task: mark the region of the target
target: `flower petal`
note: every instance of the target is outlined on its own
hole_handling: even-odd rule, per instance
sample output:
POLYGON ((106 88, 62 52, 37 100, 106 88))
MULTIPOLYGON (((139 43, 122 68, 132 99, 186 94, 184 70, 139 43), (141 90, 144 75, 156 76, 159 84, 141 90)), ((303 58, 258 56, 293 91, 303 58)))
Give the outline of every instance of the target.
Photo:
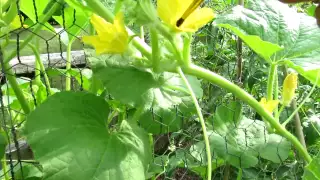
POLYGON ((84 36, 83 35, 82 40, 85 44, 89 44, 93 46, 96 50, 96 53, 99 54, 100 54, 106 51, 106 44, 111 44, 100 40, 99 36, 84 36))
MULTIPOLYGON (((158 15, 163 22, 174 27, 177 21, 183 13, 183 12, 181 9, 180 5, 184 3, 181 3, 181 0, 158 0, 157 3, 157 9, 158 15)), ((186 0, 188 1, 190 0, 186 0)))
POLYGON ((208 8, 202 8, 194 11, 184 22, 180 27, 181 30, 187 32, 194 32, 206 24, 214 18, 214 14, 212 9, 208 8))
POLYGON ((97 32, 98 36, 99 35, 110 32, 111 31, 115 31, 112 29, 114 29, 112 24, 106 21, 101 17, 95 14, 92 14, 91 19, 91 23, 92 23, 94 27, 97 32))
POLYGON ((122 14, 121 12, 117 14, 114 20, 114 25, 116 29, 117 32, 128 36, 124 22, 124 17, 123 12, 122 14))
POLYGON ((279 103, 279 101, 277 100, 271 100, 267 102, 267 109, 269 112, 273 112, 275 108, 276 108, 279 103))

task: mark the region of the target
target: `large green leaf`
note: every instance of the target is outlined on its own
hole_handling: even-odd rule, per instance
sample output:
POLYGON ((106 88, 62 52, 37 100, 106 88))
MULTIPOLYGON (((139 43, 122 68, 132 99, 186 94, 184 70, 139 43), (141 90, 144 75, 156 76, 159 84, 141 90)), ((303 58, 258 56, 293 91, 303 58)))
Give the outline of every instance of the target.
POLYGON ((145 172, 151 157, 151 153, 147 134, 141 129, 135 125, 131 124, 124 120, 117 130, 109 131, 106 126, 106 122, 109 112, 109 108, 105 100, 92 94, 81 92, 63 92, 55 94, 49 98, 27 117, 26 130, 27 138, 35 155, 35 159, 39 161, 43 167, 44 171, 44 179, 86 180, 91 179, 100 180, 145 179, 145 172))
POLYGON ((283 49, 283 48, 278 45, 267 41, 263 41, 259 36, 253 35, 247 35, 243 33, 235 27, 230 25, 231 24, 219 24, 219 26, 225 28, 229 29, 235 33, 238 36, 254 51, 259 55, 265 59, 266 61, 271 62, 271 60, 270 58, 277 52, 283 49))
POLYGON ((263 121, 253 120, 241 116, 241 108, 240 104, 234 102, 226 106, 218 106, 216 112, 212 120, 212 127, 209 126, 209 129, 213 129, 213 131, 208 132, 211 147, 217 156, 224 159, 234 166, 241 168, 246 168, 255 166, 258 162, 258 156, 276 163, 279 163, 287 159, 290 149, 290 143, 280 136, 276 134, 268 134, 265 125, 263 121))
POLYGON ((318 153, 318 155, 314 157, 310 164, 309 164, 305 167, 305 171, 303 176, 303 180, 319 180, 320 178, 320 153, 318 153))
POLYGON ((262 40, 277 44, 285 48, 281 51, 276 53, 273 58, 276 60, 287 60, 289 66, 297 70, 302 75, 314 83, 315 81, 316 72, 320 72, 320 45, 319 41, 320 37, 320 30, 318 27, 314 18, 302 13, 297 13, 295 9, 291 9, 286 5, 276 0, 252 0, 248 2, 246 9, 240 6, 238 6, 232 9, 232 12, 219 16, 214 23, 221 24, 227 24, 233 27, 238 31, 246 35, 254 35, 259 36, 262 40))
MULTIPOLYGON (((183 81, 177 74, 171 73, 154 74, 148 70, 144 70, 136 68, 131 65, 134 60, 124 56, 98 56, 93 55, 89 59, 94 75, 101 80, 108 91, 114 98, 125 104, 128 104, 134 106, 143 106, 148 109, 152 108, 156 109, 161 108, 166 109, 171 108, 175 105, 178 105, 191 100, 188 90, 183 81)), ((197 97, 202 97, 202 91, 200 82, 196 77, 187 76, 188 79, 197 97)))

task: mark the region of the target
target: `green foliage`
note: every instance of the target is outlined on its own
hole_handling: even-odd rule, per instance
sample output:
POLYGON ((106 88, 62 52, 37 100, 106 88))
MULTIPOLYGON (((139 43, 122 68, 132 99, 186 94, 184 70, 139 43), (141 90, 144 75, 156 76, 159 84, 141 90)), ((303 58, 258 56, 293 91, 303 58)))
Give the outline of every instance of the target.
POLYGON ((28 116, 28 120, 26 126, 26 133, 27 139, 33 149, 35 157, 43 166, 45 179, 100 179, 144 179, 147 165, 150 160, 150 152, 148 138, 146 133, 135 125, 124 120, 118 128, 113 130, 108 130, 106 126, 106 121, 109 112, 109 108, 107 104, 103 99, 92 94, 81 92, 62 92, 52 96, 28 116))
POLYGON ((229 24, 218 24, 219 28, 220 27, 226 28, 230 30, 243 40, 252 50, 262 57, 268 62, 270 63, 272 62, 271 57, 277 52, 283 49, 283 48, 276 44, 271 43, 266 41, 261 40, 259 36, 253 35, 246 35, 239 30, 235 27, 234 27, 229 24))
POLYGON ((320 152, 312 161, 312 162, 305 167, 305 171, 303 176, 303 180, 316 180, 320 179, 320 158, 319 160, 320 152))
MULTIPOLYGON (((215 22, 218 24, 228 24, 229 27, 233 26, 232 30, 236 33, 242 32, 245 35, 254 35, 259 36, 262 40, 277 44, 285 48, 281 51, 276 53, 271 59, 277 61, 283 61, 290 67, 295 69, 303 76, 308 79, 314 84, 316 80, 317 74, 320 70, 320 62, 317 60, 320 56, 318 39, 320 38, 320 30, 313 18, 304 14, 297 13, 295 10, 290 8, 286 5, 274 0, 253 0, 248 2, 247 7, 245 8, 238 6, 232 9, 231 13, 219 16, 215 22)), ((247 44, 254 50, 256 50, 253 44, 247 44)), ((257 54, 261 54, 258 50, 257 54)))
MULTIPOLYGON (((49 0, 21 0, 20 3, 20 10, 27 15, 30 20, 35 24, 38 23, 39 20, 42 16, 45 9, 49 4, 49 0), (34 1, 35 3, 35 4, 33 3, 34 1), (36 8, 33 7, 35 6, 36 8)), ((43 28, 44 30, 48 30, 54 32, 54 28, 48 23, 45 23, 45 27, 44 25, 43 28)))
POLYGON ((67 32, 67 36, 60 36, 62 37, 61 39, 64 44, 67 45, 68 45, 70 41, 72 43, 83 30, 88 25, 90 16, 89 16, 82 11, 73 9, 73 8, 68 7, 63 9, 64 16, 62 18, 62 15, 58 16, 53 16, 53 17, 64 29, 63 31, 67 32))
MULTIPOLYGON (((299 13, 276 0, 254 0, 246 1, 245 7, 235 6, 230 12, 218 15, 214 22, 204 27, 194 34, 185 32, 177 33, 159 20, 156 10, 155 1, 147 0, 132 1, 128 0, 66 0, 50 15, 61 27, 59 32, 55 32, 49 23, 38 23, 48 13, 57 0, 20 0, 20 10, 30 18, 25 21, 28 25, 43 24, 64 44, 69 45, 77 38, 81 39, 91 14, 95 13, 106 19, 112 20, 115 12, 123 11, 125 15, 125 22, 134 31, 129 31, 128 50, 121 54, 96 55, 91 49, 84 49, 88 64, 84 67, 49 68, 45 71, 49 77, 70 76, 75 79, 83 92, 58 92, 61 90, 46 87, 41 79, 14 79, 18 86, 5 85, 1 86, 4 115, 3 121, 10 120, 11 126, 17 128, 18 137, 25 136, 32 149, 37 164, 22 163, 22 169, 14 168, 15 178, 32 180, 41 179, 84 179, 108 180, 117 179, 188 179, 180 170, 196 173, 197 178, 207 179, 212 171, 216 179, 229 177, 235 179, 295 179, 303 173, 303 160, 296 158, 292 145, 309 162, 308 151, 316 155, 310 149, 315 147, 315 152, 319 152, 319 123, 310 118, 319 116, 319 92, 315 92, 299 112, 305 128, 308 152, 290 132, 291 128, 281 126, 278 121, 282 121, 294 110, 285 107, 279 119, 272 117, 259 104, 257 100, 264 96, 270 85, 278 83, 281 88, 282 71, 278 68, 276 83, 266 84, 270 63, 277 63, 278 67, 285 66, 291 67, 300 73, 305 78, 299 78, 301 86, 297 89, 297 104, 303 100, 306 92, 311 88, 310 81, 314 84, 320 71, 319 59, 320 55, 319 47, 320 31, 312 17, 299 13), (26 102, 33 111, 29 114, 20 113, 22 101, 16 97, 17 89, 21 90, 26 102), (184 72, 199 103, 200 109, 194 109, 198 102, 191 98, 189 90, 181 77, 184 72), (151 27, 159 36, 159 41, 150 40, 149 33, 151 27), (242 60, 243 69, 242 76, 238 75, 239 60, 242 60), (236 37, 240 37, 247 46, 240 48, 236 37), (141 32, 144 28, 144 43, 137 38, 141 32), (212 161, 208 162, 206 147, 210 150, 212 161), (186 41, 188 37, 193 37, 192 46, 186 41), (156 60, 159 66, 157 71, 153 72, 156 60), (177 69, 182 70, 181 76, 177 75, 177 69), (206 123, 206 128, 200 126, 201 122, 206 123), (209 137, 209 145, 204 139, 209 137), (267 123, 272 125, 270 132, 267 123), (201 64, 204 69, 194 64, 201 64), (103 5, 111 9, 109 12, 103 5), (203 133, 207 127, 209 132, 203 133), (184 63, 190 60, 190 64, 184 63)), ((319 155, 305 168, 304 179, 318 179, 319 155)), ((238 0, 213 0, 205 4, 212 4, 217 11, 225 11, 238 3, 238 0)), ((0 154, 3 158, 7 139, 17 138, 9 134, 0 134, 0 154)), ((7 41, 0 39, 1 52, 6 58, 7 41)), ((276 88, 272 89, 275 97, 281 94, 276 88)), ((48 45, 52 37, 42 37, 48 45)), ((306 10, 311 15, 312 6, 306 10)), ((7 4, 1 10, 10 8, 7 4)), ((72 59, 68 55, 67 62, 72 59)), ((90 29, 90 35, 95 30, 90 29)))
MULTIPOLYGON (((153 73, 146 69, 139 69, 130 65, 134 62, 134 58, 117 55, 105 55, 99 56, 91 55, 89 59, 93 72, 94 76, 98 77, 103 83, 108 92, 115 98, 119 100, 123 103, 132 106, 142 106, 146 109, 154 108, 155 112, 159 108, 167 109, 173 108, 174 105, 178 105, 186 102, 190 102, 191 97, 190 97, 186 87, 181 79, 177 74, 166 72, 159 74, 153 73)), ((188 78, 198 98, 202 96, 202 91, 199 80, 190 76, 188 78)))
POLYGON ((213 150, 217 155, 219 157, 224 159, 235 167, 244 168, 253 167, 257 165, 258 161, 258 156, 276 163, 279 163, 287 159, 291 146, 289 142, 277 134, 268 134, 266 127, 263 121, 256 120, 252 120, 242 116, 241 109, 241 104, 233 102, 226 106, 218 106, 215 115, 211 118, 212 130, 208 132, 213 150))

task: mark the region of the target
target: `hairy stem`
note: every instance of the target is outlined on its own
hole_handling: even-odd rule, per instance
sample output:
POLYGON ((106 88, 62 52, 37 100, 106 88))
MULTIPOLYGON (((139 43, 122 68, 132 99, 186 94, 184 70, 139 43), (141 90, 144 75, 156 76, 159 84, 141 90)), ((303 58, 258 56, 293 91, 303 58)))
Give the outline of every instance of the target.
POLYGON ((192 39, 192 34, 188 34, 188 37, 184 38, 183 56, 185 66, 189 66, 191 63, 191 59, 190 55, 191 57, 190 51, 192 39))
POLYGON ((271 126, 275 129, 277 133, 283 136, 289 140, 297 149, 307 162, 311 162, 311 158, 307 151, 295 136, 294 136, 281 125, 272 115, 267 112, 257 100, 241 88, 238 86, 232 83, 223 77, 215 73, 208 70, 195 65, 191 65, 190 67, 184 69, 184 70, 187 74, 191 75, 207 80, 212 83, 231 92, 232 93, 238 98, 247 103, 257 111, 265 120, 269 122, 271 126))
POLYGON ((159 40, 157 31, 153 28, 151 28, 150 31, 151 38, 152 50, 152 59, 153 71, 157 73, 158 71, 159 73, 160 57, 160 53, 159 40))
POLYGON ((204 119, 202 114, 201 107, 200 107, 196 97, 191 86, 180 67, 178 67, 177 70, 180 76, 183 80, 187 87, 192 98, 194 104, 196 108, 197 112, 199 118, 203 133, 206 150, 207 160, 207 175, 208 173, 207 179, 210 180, 211 180, 212 167, 211 152, 210 147, 209 140, 208 136, 204 119))

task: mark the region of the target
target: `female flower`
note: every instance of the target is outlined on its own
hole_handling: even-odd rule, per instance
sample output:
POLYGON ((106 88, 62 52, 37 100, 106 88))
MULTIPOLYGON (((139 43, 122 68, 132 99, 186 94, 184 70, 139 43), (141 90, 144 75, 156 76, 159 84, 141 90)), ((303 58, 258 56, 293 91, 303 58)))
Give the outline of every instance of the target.
POLYGON ((181 31, 188 32, 194 32, 198 30, 198 29, 206 24, 214 18, 214 14, 211 8, 198 8, 204 0, 157 0, 157 10, 158 14, 162 21, 176 31, 181 32, 181 31))
POLYGON ((260 103, 264 108, 266 110, 270 113, 272 113, 277 106, 279 102, 278 100, 273 100, 267 101, 266 98, 262 98, 260 101, 260 103))
POLYGON ((296 73, 291 73, 289 74, 288 74, 284 81, 283 85, 282 98, 282 102, 284 106, 288 106, 291 102, 295 95, 295 91, 297 87, 297 85, 298 77, 296 73))
POLYGON ((123 21, 123 15, 124 14, 120 13, 118 14, 117 14, 114 20, 113 24, 109 23, 99 16, 95 14, 94 13, 91 17, 91 22, 97 32, 97 35, 91 36, 83 36, 82 39, 84 43, 92 45, 96 49, 96 53, 98 54, 107 53, 123 53, 128 47, 128 34, 125 28, 125 25, 123 21))

